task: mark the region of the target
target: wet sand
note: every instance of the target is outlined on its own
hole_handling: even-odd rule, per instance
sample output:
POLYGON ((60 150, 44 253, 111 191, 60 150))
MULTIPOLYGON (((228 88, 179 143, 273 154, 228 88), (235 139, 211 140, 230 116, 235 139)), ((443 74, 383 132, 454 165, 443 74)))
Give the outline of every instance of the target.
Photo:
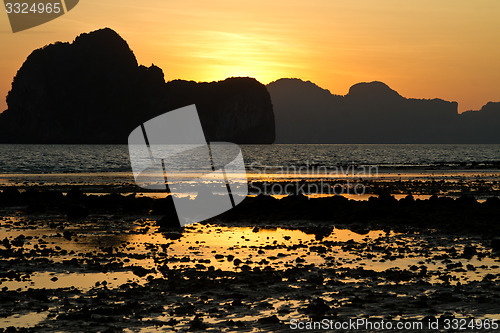
POLYGON ((492 170, 393 170, 364 178, 345 176, 329 178, 347 188, 349 182, 361 182, 366 188, 366 194, 336 196, 312 191, 298 195, 255 193, 267 182, 282 186, 292 183, 296 186, 318 184, 323 178, 314 177, 250 176, 254 192, 236 209, 209 221, 179 229, 159 229, 157 221, 171 209, 166 204, 167 193, 136 190, 129 173, 22 175, 0 175, 0 330, 15 327, 22 331, 107 332, 130 330, 143 332, 170 331, 290 331, 289 320, 318 320, 326 318, 338 321, 362 318, 374 320, 427 320, 453 318, 500 319, 500 246, 495 241, 500 235, 500 203, 492 198, 500 193, 499 172, 492 170))
MULTIPOLYGON (((325 195, 331 195, 338 194, 354 200, 364 200, 382 191, 401 196, 411 194, 415 196, 423 195, 425 199, 432 195, 457 197, 464 194, 473 195, 480 201, 492 196, 500 196, 500 168, 429 168, 419 167, 401 168, 377 168, 375 172, 367 174, 346 173, 348 174, 308 171, 286 174, 268 170, 264 173, 248 173, 249 189, 249 195, 264 194, 278 196, 283 196, 287 193, 273 193, 273 185, 280 190, 288 184, 292 184, 296 187, 305 184, 303 194, 314 196, 318 191, 318 185, 325 183, 332 186, 341 186, 336 190, 324 188, 321 193, 325 195), (351 188, 357 184, 363 185, 363 193, 354 193, 351 188)), ((128 194, 135 193, 139 195, 158 198, 167 196, 164 192, 142 190, 137 187, 130 172, 103 172, 99 173, 25 174, 0 174, 0 190, 13 185, 22 191, 28 189, 53 190, 66 192, 76 186, 86 193, 101 194, 115 193, 128 194)))
POLYGON ((480 204, 470 198, 396 199, 387 194, 365 201, 330 198, 287 197, 281 200, 265 197, 247 198, 240 208, 201 224, 196 224, 180 229, 159 229, 156 221, 165 213, 162 199, 116 195, 88 195, 72 188, 69 192, 58 192, 51 188, 41 191, 28 188, 17 192, 5 189, 0 197, 0 268, 0 328, 14 326, 26 331, 96 332, 130 330, 143 332, 168 331, 200 331, 229 332, 290 331, 289 320, 319 320, 325 318, 340 321, 357 318, 393 320, 422 320, 454 318, 500 319, 500 248, 495 239, 498 235, 498 203, 494 199, 480 204), (480 225, 473 222, 473 216, 478 216, 480 225), (427 223, 416 223, 427 218, 427 223))

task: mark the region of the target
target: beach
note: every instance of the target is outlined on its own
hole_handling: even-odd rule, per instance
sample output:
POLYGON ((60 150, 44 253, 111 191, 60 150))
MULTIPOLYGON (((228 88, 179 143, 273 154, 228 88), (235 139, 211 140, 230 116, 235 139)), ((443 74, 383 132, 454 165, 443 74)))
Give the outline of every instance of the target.
POLYGON ((181 230, 159 231, 152 220, 131 217, 94 216, 76 221, 45 216, 36 218, 15 216, 2 218, 2 233, 5 237, 2 253, 2 302, 16 301, 14 307, 2 306, 2 326, 32 327, 35 331, 119 331, 126 328, 144 331, 160 329, 173 330, 232 331, 236 329, 249 332, 263 330, 290 331, 289 320, 308 320, 327 318, 338 321, 361 318, 426 322, 430 320, 452 318, 498 319, 498 286, 500 257, 491 250, 490 240, 482 236, 467 236, 437 231, 417 231, 397 232, 386 230, 353 231, 302 221, 279 227, 255 223, 244 226, 221 223, 189 226, 181 230))
MULTIPOLYGON (((287 197, 280 199, 260 197, 247 198, 240 209, 202 223, 178 229, 159 229, 156 221, 162 217, 162 198, 116 194, 88 194, 74 189, 56 196, 53 188, 46 192, 29 188, 19 192, 18 203, 6 204, 6 195, 2 195, 1 260, 2 328, 13 326, 29 331, 120 331, 124 329, 144 331, 166 330, 187 331, 291 331, 291 321, 332 320, 339 323, 357 319, 428 323, 437 319, 443 326, 446 319, 499 319, 498 287, 500 259, 498 248, 493 248, 492 230, 498 234, 498 225, 493 220, 481 225, 423 225, 408 223, 411 218, 384 220, 383 215, 373 219, 364 215, 357 221, 316 216, 309 207, 323 200, 337 201, 338 197, 316 199, 287 197), (286 205, 286 201, 306 214, 284 213, 282 208, 271 208, 276 204, 286 205), (260 200, 273 201, 266 212, 260 200), (31 205, 22 205, 23 196, 30 196, 31 205), (44 202, 43 208, 35 203, 44 202)), ((360 201, 344 198, 335 204, 337 209, 343 205, 371 204, 383 209, 383 199, 360 201)), ((430 199, 416 199, 415 203, 429 204, 430 199)))
POLYGON ((446 167, 442 165, 384 166, 363 175, 353 172, 360 165, 328 168, 310 166, 290 172, 290 167, 257 168, 247 165, 249 196, 236 208, 206 221, 179 228, 169 222, 173 207, 168 205, 169 193, 137 188, 131 173, 124 170, 30 173, 8 172, 0 175, 0 251, 1 329, 15 327, 20 331, 107 331, 203 331, 226 332, 293 331, 300 327, 321 330, 320 323, 333 330, 344 323, 357 321, 365 326, 342 328, 336 331, 365 331, 382 320, 395 326, 390 331, 419 331, 436 322, 442 330, 454 320, 472 323, 475 331, 491 331, 492 320, 499 320, 500 247, 498 243, 500 204, 497 198, 500 172, 493 164, 485 166, 471 165, 446 167), (348 193, 354 184, 362 184, 364 193, 348 193), (397 323, 410 325, 397 330, 397 323))

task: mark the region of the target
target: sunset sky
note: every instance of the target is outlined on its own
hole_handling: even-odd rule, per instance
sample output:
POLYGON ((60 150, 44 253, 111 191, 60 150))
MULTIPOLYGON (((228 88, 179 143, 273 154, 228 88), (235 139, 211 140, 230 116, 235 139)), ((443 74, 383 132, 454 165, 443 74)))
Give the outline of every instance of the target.
POLYGON ((281 1, 193 0, 179 1, 157 0, 81 0, 78 6, 62 17, 41 26, 15 34, 11 32, 5 10, 0 15, 0 110, 6 109, 5 97, 17 70, 32 50, 56 41, 72 41, 79 34, 107 26, 115 30, 129 43, 140 64, 149 65, 153 63, 163 69, 167 80, 179 78, 200 81, 220 80, 230 76, 251 76, 266 84, 282 77, 295 77, 311 81, 336 94, 346 94, 350 86, 356 83, 376 80, 385 82, 405 97, 426 98, 441 98, 459 102, 460 111, 478 109, 488 101, 500 101, 500 0, 363 0, 343 1, 325 0, 303 1, 291 0, 281 1))

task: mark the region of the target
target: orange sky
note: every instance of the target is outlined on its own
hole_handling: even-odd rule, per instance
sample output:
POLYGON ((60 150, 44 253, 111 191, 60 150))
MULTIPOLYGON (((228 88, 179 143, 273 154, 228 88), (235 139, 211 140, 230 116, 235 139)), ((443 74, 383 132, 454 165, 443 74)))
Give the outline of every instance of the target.
POLYGON ((163 68, 167 80, 178 78, 205 81, 219 80, 231 76, 252 76, 265 84, 283 77, 297 77, 311 81, 337 94, 345 94, 351 85, 365 81, 383 81, 404 96, 419 98, 441 98, 459 102, 460 111, 478 109, 488 101, 500 101, 500 0, 345 0, 278 1, 198 0, 173 1, 165 0, 82 0, 79 5, 63 17, 33 29, 15 34, 11 32, 6 13, 0 13, 0 110, 6 109, 5 98, 14 74, 32 50, 57 40, 71 41, 79 34, 107 26, 116 30, 130 45, 140 63, 147 65, 153 63, 163 68))

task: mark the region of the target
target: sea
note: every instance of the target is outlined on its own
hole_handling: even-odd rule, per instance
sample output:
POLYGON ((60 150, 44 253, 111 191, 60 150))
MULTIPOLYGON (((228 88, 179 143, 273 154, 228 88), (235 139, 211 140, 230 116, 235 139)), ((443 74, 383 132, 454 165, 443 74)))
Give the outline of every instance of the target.
MULTIPOLYGON (((463 169, 500 169, 500 144, 310 144, 275 144, 271 145, 240 145, 247 170, 277 169, 291 167, 329 167, 355 165, 371 165, 391 169, 405 169, 420 168, 448 170, 463 169)), ((0 146, 0 174, 59 174, 82 173, 131 173, 128 145, 29 145, 5 144, 0 146)))

